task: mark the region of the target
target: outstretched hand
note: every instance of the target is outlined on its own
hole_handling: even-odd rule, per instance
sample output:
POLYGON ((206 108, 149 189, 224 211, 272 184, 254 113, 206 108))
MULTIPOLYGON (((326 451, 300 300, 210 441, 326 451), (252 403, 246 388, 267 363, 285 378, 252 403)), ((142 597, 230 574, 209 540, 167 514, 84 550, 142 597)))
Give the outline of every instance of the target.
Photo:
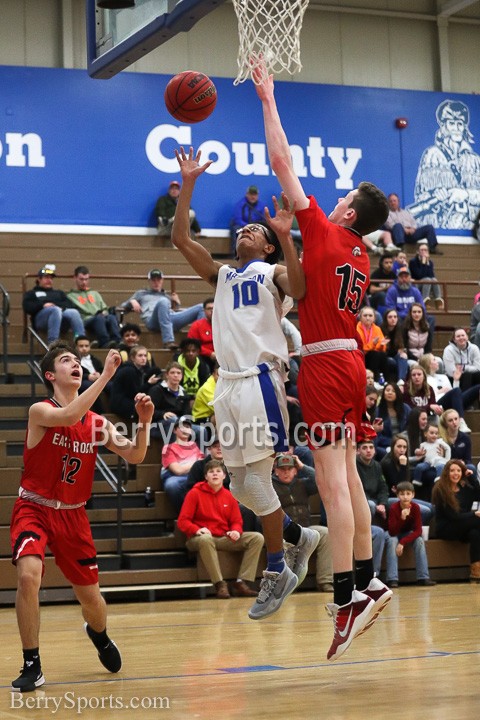
POLYGON ((138 393, 135 397, 135 409, 141 424, 151 423, 153 417, 154 409, 154 405, 152 400, 150 396, 146 394, 142 393, 138 393))
POLYGON ((267 222, 269 225, 279 237, 290 234, 291 229, 295 213, 296 203, 294 202, 291 206, 289 199, 283 191, 281 194, 283 208, 281 207, 276 197, 274 195, 272 198, 275 211, 275 216, 271 216, 268 208, 266 207, 264 212, 267 222))
POLYGON ((209 160, 201 166, 200 163, 201 153, 200 149, 194 156, 194 151, 193 147, 190 147, 188 157, 182 145, 179 150, 175 150, 175 155, 179 164, 182 177, 183 180, 191 179, 195 180, 212 164, 213 160, 209 160))
POLYGON ((108 353, 105 362, 103 373, 110 378, 114 375, 118 367, 122 364, 122 360, 119 351, 115 349, 111 349, 108 353))
POLYGON ((250 59, 250 64, 252 67, 251 71, 252 77, 258 97, 262 101, 263 101, 274 95, 274 84, 273 75, 268 73, 265 61, 261 55, 259 58, 255 57, 250 59))

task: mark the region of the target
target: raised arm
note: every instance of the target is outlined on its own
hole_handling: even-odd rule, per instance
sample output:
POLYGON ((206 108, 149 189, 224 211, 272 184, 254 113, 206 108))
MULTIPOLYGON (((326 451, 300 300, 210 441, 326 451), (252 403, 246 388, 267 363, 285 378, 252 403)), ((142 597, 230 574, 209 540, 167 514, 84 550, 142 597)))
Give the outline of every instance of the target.
POLYGON ((154 407, 151 397, 142 393, 138 393, 135 398, 135 409, 139 419, 136 425, 136 433, 134 439, 130 440, 119 433, 110 421, 105 420, 107 437, 106 448, 122 457, 128 462, 132 464, 137 464, 143 461, 148 447, 150 431, 150 425, 153 417, 154 407))
POLYGON ((286 194, 282 192, 283 207, 280 206, 275 196, 272 198, 275 210, 275 216, 271 216, 267 207, 265 209, 266 220, 275 232, 282 248, 286 266, 277 265, 274 280, 278 287, 287 295, 295 299, 301 299, 305 294, 306 288, 305 275, 290 233, 292 223, 296 207, 295 203, 291 206, 288 198, 286 194))
POLYGON ((179 151, 175 151, 182 177, 182 185, 176 209, 171 238, 173 243, 184 256, 198 275, 215 287, 220 264, 214 261, 208 251, 199 243, 193 240, 190 235, 190 224, 189 211, 194 188, 197 178, 211 165, 211 160, 200 166, 200 150, 195 156, 192 146, 187 156, 182 146, 179 151))
MULTIPOLYGON (((266 139, 271 168, 277 176, 281 186, 291 202, 295 203, 297 211, 309 207, 309 201, 298 178, 294 172, 289 144, 284 130, 282 126, 274 95, 274 88, 273 75, 269 75, 266 80, 262 81, 259 85, 255 85, 257 94, 262 103, 266 139)), ((255 78, 260 80, 261 76, 257 69, 258 77, 255 78)))

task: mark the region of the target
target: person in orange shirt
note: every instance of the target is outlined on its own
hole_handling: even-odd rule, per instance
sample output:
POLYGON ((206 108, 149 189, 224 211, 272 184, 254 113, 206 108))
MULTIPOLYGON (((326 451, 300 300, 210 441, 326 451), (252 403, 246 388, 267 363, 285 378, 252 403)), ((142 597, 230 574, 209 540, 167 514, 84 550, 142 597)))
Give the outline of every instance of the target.
POLYGON ((390 375, 390 370, 386 350, 389 340, 385 338, 381 329, 375 322, 375 314, 373 309, 369 306, 365 306, 360 310, 359 319, 356 329, 361 341, 361 346, 365 355, 365 363, 367 368, 373 371, 375 380, 379 380, 381 375, 385 378, 390 375))

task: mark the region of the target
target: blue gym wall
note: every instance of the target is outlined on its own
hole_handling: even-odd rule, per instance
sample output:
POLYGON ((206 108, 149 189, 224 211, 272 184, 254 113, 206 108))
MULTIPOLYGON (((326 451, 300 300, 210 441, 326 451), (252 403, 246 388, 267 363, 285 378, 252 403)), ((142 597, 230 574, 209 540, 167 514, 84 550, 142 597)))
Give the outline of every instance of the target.
MULTIPOLYGON (((0 125, 0 224, 19 224, 154 227, 153 208, 157 197, 165 192, 170 180, 179 176, 173 151, 180 143, 202 145, 220 160, 197 183, 193 204, 203 228, 225 229, 228 225, 232 206, 250 184, 258 184, 261 198, 271 206, 271 195, 278 192, 278 183, 268 167, 260 103, 250 82, 234 88, 231 79, 214 78, 218 93, 218 104, 210 119, 190 126, 170 118, 163 104, 163 94, 169 76, 124 73, 106 81, 91 80, 85 71, 0 66, 0 94, 2 109, 0 125), (21 143, 20 136, 32 133, 30 151, 21 143)), ((480 97, 472 95, 277 82, 276 89, 277 102, 296 162, 306 192, 314 194, 328 212, 339 198, 364 179, 372 180, 387 192, 399 192, 405 205, 414 202, 414 184, 423 150, 433 145, 438 126, 435 114, 440 103, 447 98, 464 101, 470 112, 470 130, 474 138, 480 137, 480 97), (408 127, 401 131, 394 126, 396 117, 408 118, 408 127), (339 167, 351 162, 351 167, 338 172, 331 157, 339 167)), ((468 234, 469 219, 452 227, 443 227, 443 234, 468 234)))

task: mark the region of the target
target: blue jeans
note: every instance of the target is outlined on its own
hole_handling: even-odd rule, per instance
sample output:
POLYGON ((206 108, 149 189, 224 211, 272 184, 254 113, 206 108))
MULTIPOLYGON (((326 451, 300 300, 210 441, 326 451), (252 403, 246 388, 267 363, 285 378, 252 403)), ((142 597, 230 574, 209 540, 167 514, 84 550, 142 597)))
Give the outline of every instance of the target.
POLYGON ((396 223, 391 229, 392 238, 394 243, 397 247, 402 247, 406 242, 411 243, 415 243, 421 239, 426 239, 430 250, 432 250, 437 246, 438 242, 435 231, 432 225, 427 225, 417 228, 414 233, 410 235, 406 235, 404 228, 400 223, 396 223))
POLYGON ((164 469, 161 473, 163 488, 167 495, 175 511, 176 517, 178 517, 186 494, 188 490, 188 477, 183 475, 173 475, 169 473, 169 471, 164 469))
MULTIPOLYGON (((398 582, 398 558, 396 554, 396 548, 403 535, 393 537, 388 534, 387 541, 386 557, 387 565, 387 583, 394 581, 398 582)), ((419 536, 413 543, 413 546, 415 555, 416 575, 417 580, 422 580, 429 579, 429 572, 427 556, 423 537, 419 536)))
POLYGON ((75 309, 67 309, 63 310, 57 306, 43 307, 35 316, 33 320, 33 325, 36 330, 47 330, 47 343, 51 343, 59 338, 61 329, 67 325, 71 327, 74 337, 85 334, 85 330, 83 322, 79 312, 75 309))
POLYGON ((413 474, 413 485, 423 485, 424 480, 423 477, 424 472, 434 467, 437 477, 441 474, 443 468, 447 461, 439 457, 436 465, 434 466, 427 462, 420 462, 414 467, 413 474))
POLYGON ((372 525, 371 530, 372 540, 373 562, 374 571, 377 577, 380 575, 382 560, 386 538, 388 533, 380 527, 372 525))
POLYGON ((100 349, 104 347, 112 340, 120 344, 121 339, 117 317, 113 314, 99 314, 88 318, 84 322, 85 326, 95 337, 98 340, 100 349))
POLYGON ((171 301, 166 297, 160 299, 155 306, 151 317, 145 321, 147 328, 151 331, 161 332, 163 343, 174 342, 174 333, 182 328, 186 325, 190 324, 196 320, 205 317, 204 312, 203 305, 200 303, 191 307, 175 312, 171 308, 171 301))

